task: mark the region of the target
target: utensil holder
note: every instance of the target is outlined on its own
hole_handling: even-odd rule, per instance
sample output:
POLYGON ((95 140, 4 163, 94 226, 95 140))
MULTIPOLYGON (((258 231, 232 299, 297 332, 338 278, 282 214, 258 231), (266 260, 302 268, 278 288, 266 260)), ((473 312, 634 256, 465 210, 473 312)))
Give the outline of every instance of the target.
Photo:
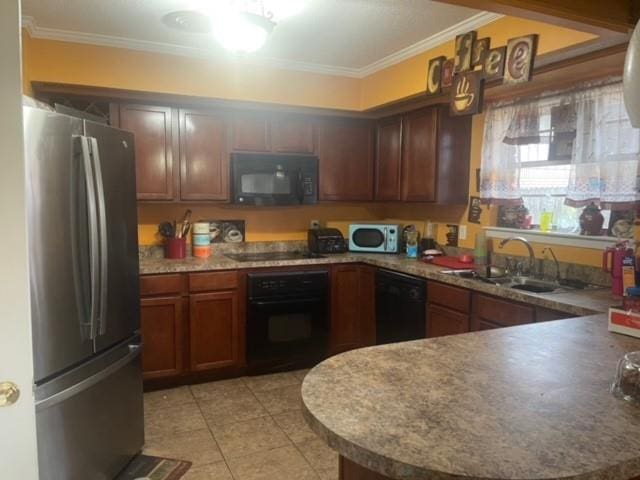
POLYGON ((165 258, 170 259, 184 259, 186 256, 186 238, 167 238, 165 242, 165 258))

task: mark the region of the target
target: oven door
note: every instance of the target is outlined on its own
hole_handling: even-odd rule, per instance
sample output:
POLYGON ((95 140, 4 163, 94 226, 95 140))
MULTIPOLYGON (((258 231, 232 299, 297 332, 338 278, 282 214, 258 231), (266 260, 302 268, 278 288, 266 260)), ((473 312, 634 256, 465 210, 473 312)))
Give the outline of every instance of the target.
POLYGON ((352 251, 377 252, 383 252, 387 251, 387 235, 386 228, 374 227, 368 227, 364 226, 350 228, 349 243, 349 250, 352 251))
POLYGON ((266 299, 253 299, 249 301, 247 321, 247 362, 250 373, 263 373, 294 368, 300 368, 314 364, 326 357, 328 347, 329 331, 326 295, 313 297, 266 299))

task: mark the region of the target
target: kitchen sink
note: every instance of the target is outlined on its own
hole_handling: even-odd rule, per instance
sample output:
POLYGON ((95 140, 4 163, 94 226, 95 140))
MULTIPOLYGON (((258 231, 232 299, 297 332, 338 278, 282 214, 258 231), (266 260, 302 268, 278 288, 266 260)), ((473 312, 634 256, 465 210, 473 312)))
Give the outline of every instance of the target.
POLYGON ((519 290, 535 293, 549 293, 553 292, 561 287, 557 283, 546 282, 524 277, 518 277, 516 278, 512 278, 510 283, 508 284, 509 288, 519 290))

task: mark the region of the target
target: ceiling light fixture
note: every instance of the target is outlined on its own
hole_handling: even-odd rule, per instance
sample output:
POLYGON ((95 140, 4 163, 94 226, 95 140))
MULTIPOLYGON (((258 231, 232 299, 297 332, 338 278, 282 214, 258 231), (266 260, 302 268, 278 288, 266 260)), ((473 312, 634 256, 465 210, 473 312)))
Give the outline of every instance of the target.
POLYGON ((272 32, 276 24, 270 17, 266 15, 244 11, 242 12, 236 12, 213 21, 213 34, 217 41, 226 49, 238 53, 249 53, 257 51, 265 44, 268 37, 272 32))

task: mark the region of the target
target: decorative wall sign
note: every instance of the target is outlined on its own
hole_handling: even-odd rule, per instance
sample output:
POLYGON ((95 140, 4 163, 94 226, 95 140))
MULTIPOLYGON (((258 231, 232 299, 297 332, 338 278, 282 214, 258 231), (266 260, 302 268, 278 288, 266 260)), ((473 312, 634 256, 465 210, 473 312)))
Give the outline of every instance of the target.
POLYGON ((441 92, 442 76, 442 71, 443 65, 447 57, 441 56, 430 60, 429 63, 427 77, 427 94, 436 94, 441 92))
POLYGON ((530 35, 508 40, 507 47, 506 64, 504 76, 504 84, 516 84, 530 81, 533 69, 533 64, 537 48, 538 39, 538 35, 530 35))
POLYGON ((454 71, 454 59, 448 59, 443 63, 442 70, 442 74, 441 89, 446 89, 451 88, 453 83, 454 71))
POLYGON ((483 80, 481 70, 474 72, 466 72, 455 76, 453 86, 451 93, 451 99, 450 108, 453 115, 460 115, 475 114, 480 112, 482 107, 483 93, 483 80))
POLYGON ((479 39, 474 42, 472 51, 471 62, 471 67, 482 66, 484 63, 484 61, 490 49, 490 38, 482 38, 484 39, 479 39))
POLYGON ((503 78, 504 74, 507 46, 503 46, 492 49, 490 49, 485 58, 483 66, 484 76, 485 80, 490 80, 503 78))
POLYGON ((468 222, 477 224, 481 224, 480 219, 482 211, 480 198, 478 197, 471 196, 469 202, 468 222))
POLYGON ((457 36, 455 42, 454 73, 459 73, 471 70, 472 60, 471 62, 474 45, 476 41, 477 35, 476 31, 473 31, 457 36))
POLYGON ((508 40, 507 45, 491 49, 490 38, 477 39, 477 32, 473 31, 455 37, 455 56, 452 60, 439 57, 429 60, 428 67, 426 91, 428 95, 434 95, 451 89, 451 111, 457 115, 475 114, 482 111, 484 81, 502 79, 504 84, 514 84, 530 81, 533 73, 533 65, 537 49, 538 35, 533 34, 508 40))

